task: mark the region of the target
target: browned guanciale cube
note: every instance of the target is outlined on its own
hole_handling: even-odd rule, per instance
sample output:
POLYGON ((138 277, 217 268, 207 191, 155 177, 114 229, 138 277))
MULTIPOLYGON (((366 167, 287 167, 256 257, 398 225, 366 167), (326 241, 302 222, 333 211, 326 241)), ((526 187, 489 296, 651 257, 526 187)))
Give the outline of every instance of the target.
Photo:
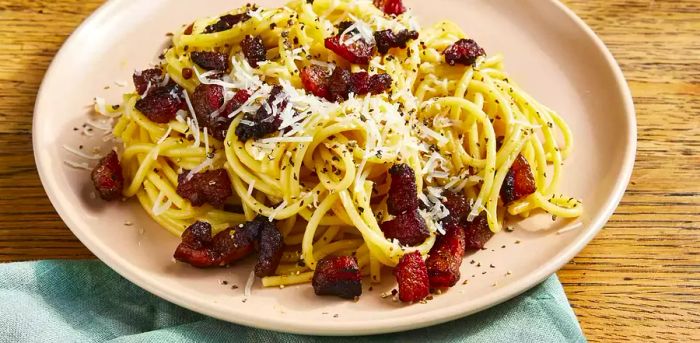
POLYGON ((312 285, 316 295, 332 295, 347 299, 352 299, 361 295, 362 291, 361 278, 360 270, 354 257, 348 256, 329 256, 318 261, 312 280, 312 285))
POLYGON ((430 234, 427 228, 425 221, 415 209, 399 215, 392 220, 381 223, 380 227, 386 238, 391 239, 397 239, 402 245, 409 246, 415 246, 421 244, 428 238, 430 234))
POLYGON ((211 224, 204 222, 198 221, 186 229, 182 235, 182 241, 178 246, 174 254, 176 260, 201 268, 228 265, 247 256, 254 251, 256 246, 259 241, 260 233, 264 226, 270 224, 265 217, 259 217, 254 220, 241 225, 235 228, 229 228, 212 237, 211 224))
POLYGON ((529 164, 526 158, 522 155, 518 155, 511 167, 504 180, 500 193, 502 199, 505 204, 524 198, 536 191, 536 184, 529 164))
POLYGON ((378 8, 382 10, 385 14, 394 15, 399 15, 405 12, 407 10, 403 4, 402 0, 374 0, 374 5, 378 8))
POLYGON ((488 223, 487 218, 485 213, 482 213, 471 222, 467 222, 464 228, 465 236, 465 250, 476 250, 483 249, 486 243, 494 234, 490 229, 488 223))
POLYGON ((395 33, 392 30, 388 29, 374 32, 374 36, 377 47, 378 52, 383 55, 387 53, 391 48, 406 48, 406 45, 409 40, 416 40, 419 36, 419 32, 412 30, 402 30, 395 33))
POLYGON ((388 74, 382 73, 371 75, 364 71, 353 73, 348 69, 336 66, 331 74, 323 67, 314 65, 304 68, 301 72, 301 79, 305 89, 315 95, 326 99, 332 102, 341 102, 348 99, 351 93, 356 95, 379 94, 388 90, 391 86, 393 80, 388 74))
POLYGON ((159 86, 164 80, 164 75, 163 71, 159 68, 153 68, 140 71, 136 71, 133 75, 133 80, 136 90, 139 95, 143 95, 149 87, 155 88, 159 86))
POLYGON ((470 65, 474 64, 477 58, 486 54, 484 50, 472 39, 460 39, 446 49, 443 53, 445 56, 445 61, 450 65, 460 64, 465 65, 470 65))
POLYGON ((341 38, 342 32, 338 35, 326 38, 324 43, 326 48, 353 64, 368 64, 373 52, 374 44, 369 43, 362 39, 357 40, 349 44, 345 41, 341 42, 341 38))
POLYGON ((431 288, 435 289, 448 288, 454 286, 460 278, 460 269, 465 250, 465 234, 463 228, 453 225, 446 228, 447 232, 444 236, 440 236, 433 247, 430 251, 426 264, 431 288))
POLYGON ((101 159, 92 171, 91 176, 93 183, 98 194, 102 199, 107 201, 116 200, 121 198, 124 185, 124 179, 120 163, 116 151, 112 151, 101 159))
POLYGON ((446 224, 454 223, 459 224, 466 222, 470 209, 470 207, 465 195, 461 193, 456 193, 447 191, 443 193, 444 200, 442 201, 443 205, 447 208, 450 214, 447 218, 443 219, 443 222, 446 224))
POLYGON ((257 263, 255 267, 255 274, 259 277, 263 277, 273 275, 279 265, 283 252, 284 245, 282 236, 274 223, 268 221, 262 223, 260 234, 260 250, 257 263))
POLYGON ((195 51, 191 53, 192 61, 197 65, 203 69, 207 70, 211 70, 226 71, 228 68, 228 54, 220 52, 212 51, 195 51))
POLYGON ((418 210, 418 202, 416 180, 415 174, 412 168, 406 164, 396 164, 389 169, 389 173, 391 176, 391 183, 387 201, 388 212, 393 215, 398 215, 408 211, 418 210))
POLYGON ((324 98, 328 97, 329 92, 328 87, 328 78, 330 77, 330 73, 324 67, 316 65, 310 65, 310 66, 303 68, 300 75, 302 83, 305 89, 306 90, 319 97, 324 98))
POLYGON ((167 123, 175 118, 177 111, 186 109, 186 103, 183 99, 183 89, 178 85, 172 82, 164 86, 152 85, 149 90, 145 94, 146 96, 138 100, 135 105, 135 108, 145 115, 150 121, 157 123, 167 123))
POLYGON ((250 139, 258 139, 263 137, 268 134, 278 131, 282 122, 280 115, 282 111, 286 108, 288 101, 288 95, 284 93, 282 86, 274 86, 271 91, 267 101, 266 99, 267 106, 262 106, 254 113, 246 113, 244 116, 245 123, 239 123, 235 129, 235 133, 240 141, 244 142, 250 139))
POLYGON ((224 31, 231 29, 235 25, 239 23, 244 22, 250 19, 250 16, 246 13, 237 14, 233 15, 230 14, 220 17, 217 22, 206 27, 204 33, 212 33, 224 31))
POLYGON ((211 135, 220 140, 224 139, 233 118, 229 118, 229 114, 240 107, 249 97, 249 93, 245 90, 240 90, 236 92, 232 99, 227 102, 223 107, 224 97, 224 88, 218 85, 200 84, 195 90, 192 96, 192 103, 200 129, 206 127, 211 135))
POLYGON ((257 67, 258 63, 266 60, 266 49, 263 43, 263 39, 258 36, 253 36, 247 35, 241 42, 241 48, 248 63, 253 67, 257 67))
POLYGON ((224 169, 217 169, 198 173, 194 173, 186 170, 178 176, 178 185, 176 190, 177 194, 190 201, 193 206, 201 206, 207 203, 215 207, 220 208, 224 205, 225 200, 232 195, 231 183, 227 173, 224 169))
POLYGON ((394 272, 398 283, 399 293, 399 299, 404 302, 414 302, 422 300, 430 294, 430 286, 427 268, 425 263, 420 253, 416 251, 405 255, 400 259, 399 264, 395 267, 394 272))

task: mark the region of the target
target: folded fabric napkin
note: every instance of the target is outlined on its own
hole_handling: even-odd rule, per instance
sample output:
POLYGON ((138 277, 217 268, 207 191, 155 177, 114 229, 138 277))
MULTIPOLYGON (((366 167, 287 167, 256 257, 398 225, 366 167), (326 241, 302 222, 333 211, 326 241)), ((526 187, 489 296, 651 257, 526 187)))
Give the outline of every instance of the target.
POLYGON ((0 264, 0 342, 207 342, 211 341, 278 342, 411 342, 415 341, 424 342, 586 342, 557 277, 553 276, 537 287, 510 301, 480 313, 438 326, 401 333, 351 338, 339 338, 293 335, 245 327, 217 320, 185 309, 156 297, 126 280, 98 261, 41 261, 0 264))

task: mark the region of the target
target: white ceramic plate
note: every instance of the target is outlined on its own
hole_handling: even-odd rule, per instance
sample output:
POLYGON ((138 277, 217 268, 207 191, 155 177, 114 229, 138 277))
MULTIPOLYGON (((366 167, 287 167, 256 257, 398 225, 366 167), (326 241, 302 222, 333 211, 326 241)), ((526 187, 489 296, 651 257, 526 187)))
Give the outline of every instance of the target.
MULTIPOLYGON (((244 302, 243 287, 251 269, 250 262, 227 269, 200 270, 172 262, 171 256, 179 240, 162 229, 146 215, 135 200, 120 204, 107 204, 90 197, 92 188, 87 171, 70 168, 63 163, 65 159, 75 159, 61 145, 91 147, 101 143, 97 136, 87 138, 72 128, 85 124, 94 96, 102 96, 117 104, 121 93, 129 88, 119 88, 113 81, 129 82, 132 72, 154 61, 165 41, 165 34, 198 17, 214 15, 243 4, 244 0, 148 0, 111 0, 86 20, 61 49, 46 75, 36 102, 33 132, 35 157, 42 182, 55 208, 77 237, 99 258, 120 274, 145 289, 167 300, 198 312, 239 324, 287 332, 330 335, 355 335, 399 331, 432 325, 474 313, 504 301, 532 287, 562 267, 592 239, 610 217, 624 192, 632 170, 636 146, 636 126, 632 100, 622 73, 606 47, 584 23, 557 1, 549 0, 459 0, 407 1, 424 25, 446 18, 457 22, 490 53, 502 52, 511 77, 539 100, 561 113, 572 127, 576 141, 575 151, 566 164, 560 191, 583 199, 586 209, 582 228, 561 234, 555 232, 567 223, 554 222, 522 224, 527 229, 551 229, 544 231, 519 230, 496 235, 487 245, 488 249, 466 258, 462 268, 463 279, 469 279, 468 285, 459 285, 428 303, 409 306, 381 298, 380 294, 394 287, 393 278, 388 276, 370 292, 367 284, 360 302, 344 301, 331 297, 316 297, 309 285, 263 289, 257 281, 251 297, 244 302), (232 291, 231 284, 241 287, 232 291)), ((280 6, 282 1, 256 1, 261 6, 280 6)))

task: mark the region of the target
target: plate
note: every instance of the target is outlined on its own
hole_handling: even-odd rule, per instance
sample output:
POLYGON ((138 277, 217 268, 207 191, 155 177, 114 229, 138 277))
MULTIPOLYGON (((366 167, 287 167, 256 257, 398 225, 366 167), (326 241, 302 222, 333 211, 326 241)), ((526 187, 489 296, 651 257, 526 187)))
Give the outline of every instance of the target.
MULTIPOLYGON (((76 236, 99 258, 124 277, 148 291, 178 305, 220 319, 244 325, 286 332, 325 335, 354 335, 393 332, 428 326, 469 315, 509 299, 536 285, 572 259, 601 229, 619 203, 631 175, 636 147, 636 122, 630 93, 619 67, 605 46, 585 24, 561 4, 552 0, 462 0, 406 1, 424 26, 443 19, 453 20, 490 53, 503 52, 510 77, 538 99, 563 115, 572 128, 576 142, 574 152, 565 165, 561 191, 583 199, 586 210, 582 227, 568 232, 559 232, 566 222, 526 223, 522 229, 496 235, 487 245, 487 249, 467 257, 462 267, 463 280, 468 280, 425 304, 407 306, 380 296, 395 286, 390 273, 370 291, 367 284, 359 302, 314 296, 310 285, 263 289, 258 281, 247 299, 243 291, 253 260, 227 269, 199 270, 173 262, 172 254, 179 240, 149 218, 135 200, 117 204, 107 204, 94 198, 88 172, 69 167, 64 160, 75 159, 63 146, 102 146, 102 153, 107 151, 97 130, 83 130, 94 96, 101 96, 116 104, 132 72, 154 62, 166 40, 165 33, 202 16, 215 15, 246 3, 241 0, 177 0, 111 0, 89 17, 68 40, 55 58, 43 81, 36 103, 33 126, 33 140, 36 162, 41 179, 52 204, 76 236)), ((281 6, 282 1, 256 1, 260 6, 281 6)))

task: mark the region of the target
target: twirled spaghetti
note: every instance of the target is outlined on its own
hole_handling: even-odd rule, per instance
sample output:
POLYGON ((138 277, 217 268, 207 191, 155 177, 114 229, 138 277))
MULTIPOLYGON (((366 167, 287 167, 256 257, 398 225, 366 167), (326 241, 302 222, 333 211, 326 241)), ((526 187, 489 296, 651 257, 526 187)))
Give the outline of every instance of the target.
POLYGON ((541 209, 557 217, 578 217, 583 207, 576 199, 555 195, 564 159, 569 155, 572 145, 571 132, 562 118, 519 88, 504 72, 502 56, 478 57, 473 65, 450 66, 444 61, 443 50, 466 35, 454 23, 444 21, 422 30, 410 12, 388 17, 370 1, 296 0, 276 10, 246 7, 233 11, 228 15, 247 14, 248 19, 223 30, 209 33, 206 28, 217 23, 220 17, 200 19, 172 36, 172 47, 164 52, 162 65, 167 77, 183 87, 187 110, 181 110, 175 120, 156 124, 135 107, 142 94, 126 94, 120 108, 108 111, 119 118, 112 133, 122 141, 121 163, 127 183, 122 194, 126 197, 136 196, 146 211, 159 223, 177 236, 194 221, 207 221, 216 233, 262 215, 277 220, 286 248, 275 274, 262 279, 265 287, 310 282, 317 260, 332 254, 354 255, 363 273, 378 283, 382 266, 395 266, 405 252, 418 251, 427 254, 442 231, 440 221, 445 215, 440 200, 443 189, 465 194, 470 201, 469 221, 484 212, 493 233, 501 230, 505 216, 526 216, 541 209), (408 247, 386 238, 379 225, 388 218, 384 197, 389 189, 388 168, 397 163, 406 163, 414 170, 424 218, 431 234, 421 245, 408 247), (393 81, 388 93, 349 96, 345 101, 331 102, 305 91, 300 72, 311 64, 324 68, 350 68, 352 72, 387 73, 393 81), (357 36, 349 39, 372 39, 362 31, 416 30, 420 38, 407 41, 405 48, 372 56, 367 65, 350 64, 324 46, 324 39, 335 34, 337 25, 344 20, 353 21, 357 36), (217 139, 193 117, 192 94, 200 83, 223 86, 228 101, 236 90, 247 89, 251 96, 237 109, 227 115, 233 119, 223 140, 217 139), (195 206, 177 193, 178 178, 183 172, 195 173, 218 168, 226 168, 234 194, 221 209, 209 205, 195 206), (257 111, 270 94, 272 85, 280 85, 289 98, 289 112, 281 117, 284 129, 258 139, 241 141, 234 128, 246 124, 243 114, 257 111), (537 191, 504 207, 499 193, 512 165, 520 154, 530 163, 537 191), (230 73, 219 77, 192 62, 193 51, 228 51, 230 73), (260 36, 267 49, 267 59, 254 67, 248 63, 239 45, 246 36, 260 36))

